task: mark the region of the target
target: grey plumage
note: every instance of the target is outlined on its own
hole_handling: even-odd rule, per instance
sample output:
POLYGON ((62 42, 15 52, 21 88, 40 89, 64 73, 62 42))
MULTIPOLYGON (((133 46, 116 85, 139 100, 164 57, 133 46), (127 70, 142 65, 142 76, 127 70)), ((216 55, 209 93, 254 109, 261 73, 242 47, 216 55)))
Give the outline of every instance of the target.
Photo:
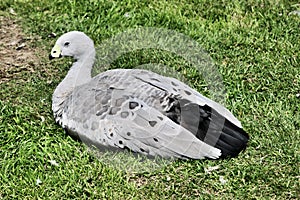
POLYGON ((248 136, 242 129, 240 122, 223 106, 203 96, 183 83, 175 79, 162 76, 146 70, 130 69, 123 69, 109 70, 91 78, 91 69, 93 65, 95 54, 93 43, 86 35, 80 32, 74 31, 65 34, 59 38, 49 57, 73 56, 76 60, 66 77, 56 89, 53 95, 53 103, 52 107, 56 121, 72 135, 78 138, 89 141, 97 145, 118 148, 127 148, 133 151, 147 155, 177 158, 190 158, 195 159, 210 158, 214 159, 222 157, 235 156, 246 147, 248 136))

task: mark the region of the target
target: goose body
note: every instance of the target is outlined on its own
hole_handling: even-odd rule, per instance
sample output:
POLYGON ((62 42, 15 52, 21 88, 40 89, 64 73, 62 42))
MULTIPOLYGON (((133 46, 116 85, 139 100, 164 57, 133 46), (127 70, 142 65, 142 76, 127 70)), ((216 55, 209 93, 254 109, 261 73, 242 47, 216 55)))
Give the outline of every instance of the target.
POLYGON ((173 78, 165 77, 147 70, 133 69, 117 69, 104 72, 92 78, 91 71, 94 63, 95 51, 93 41, 82 32, 72 31, 61 36, 57 41, 50 54, 50 59, 65 56, 72 56, 76 60, 64 79, 54 91, 52 107, 55 119, 69 134, 78 138, 100 146, 122 149, 126 148, 132 151, 152 156, 160 156, 170 158, 184 158, 198 159, 209 158, 213 159, 236 156, 246 147, 249 138, 247 133, 243 130, 240 122, 223 106, 205 97, 183 83, 173 78))

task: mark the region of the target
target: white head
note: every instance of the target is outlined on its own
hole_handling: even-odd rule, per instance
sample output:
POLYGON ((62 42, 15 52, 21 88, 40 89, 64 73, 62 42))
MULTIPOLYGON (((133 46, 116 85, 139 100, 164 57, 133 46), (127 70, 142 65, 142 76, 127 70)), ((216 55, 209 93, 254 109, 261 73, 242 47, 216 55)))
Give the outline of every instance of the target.
POLYGON ((87 35, 82 32, 76 31, 73 31, 66 33, 59 37, 54 47, 52 48, 51 53, 49 56, 50 59, 63 57, 64 56, 69 56, 74 58, 78 60, 85 58, 88 56, 94 55, 94 51, 95 51, 93 42, 87 35))

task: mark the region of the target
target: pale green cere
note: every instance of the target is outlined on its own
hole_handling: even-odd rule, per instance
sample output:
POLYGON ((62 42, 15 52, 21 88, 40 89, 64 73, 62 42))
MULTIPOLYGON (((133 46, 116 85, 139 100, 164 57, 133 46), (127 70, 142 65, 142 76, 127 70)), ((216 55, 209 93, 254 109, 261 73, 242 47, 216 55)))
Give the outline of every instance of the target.
POLYGON ((55 45, 54 46, 51 51, 51 56, 55 58, 61 57, 60 56, 61 50, 59 46, 57 44, 55 45))

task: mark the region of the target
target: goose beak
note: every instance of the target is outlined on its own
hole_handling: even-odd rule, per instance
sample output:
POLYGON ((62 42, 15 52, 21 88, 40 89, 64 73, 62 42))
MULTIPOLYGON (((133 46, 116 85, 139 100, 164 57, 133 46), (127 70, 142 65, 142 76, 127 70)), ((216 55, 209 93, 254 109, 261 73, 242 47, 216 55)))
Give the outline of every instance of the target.
POLYGON ((55 58, 61 58, 62 57, 61 52, 60 46, 56 44, 52 49, 50 54, 49 57, 50 61, 51 60, 55 58))

